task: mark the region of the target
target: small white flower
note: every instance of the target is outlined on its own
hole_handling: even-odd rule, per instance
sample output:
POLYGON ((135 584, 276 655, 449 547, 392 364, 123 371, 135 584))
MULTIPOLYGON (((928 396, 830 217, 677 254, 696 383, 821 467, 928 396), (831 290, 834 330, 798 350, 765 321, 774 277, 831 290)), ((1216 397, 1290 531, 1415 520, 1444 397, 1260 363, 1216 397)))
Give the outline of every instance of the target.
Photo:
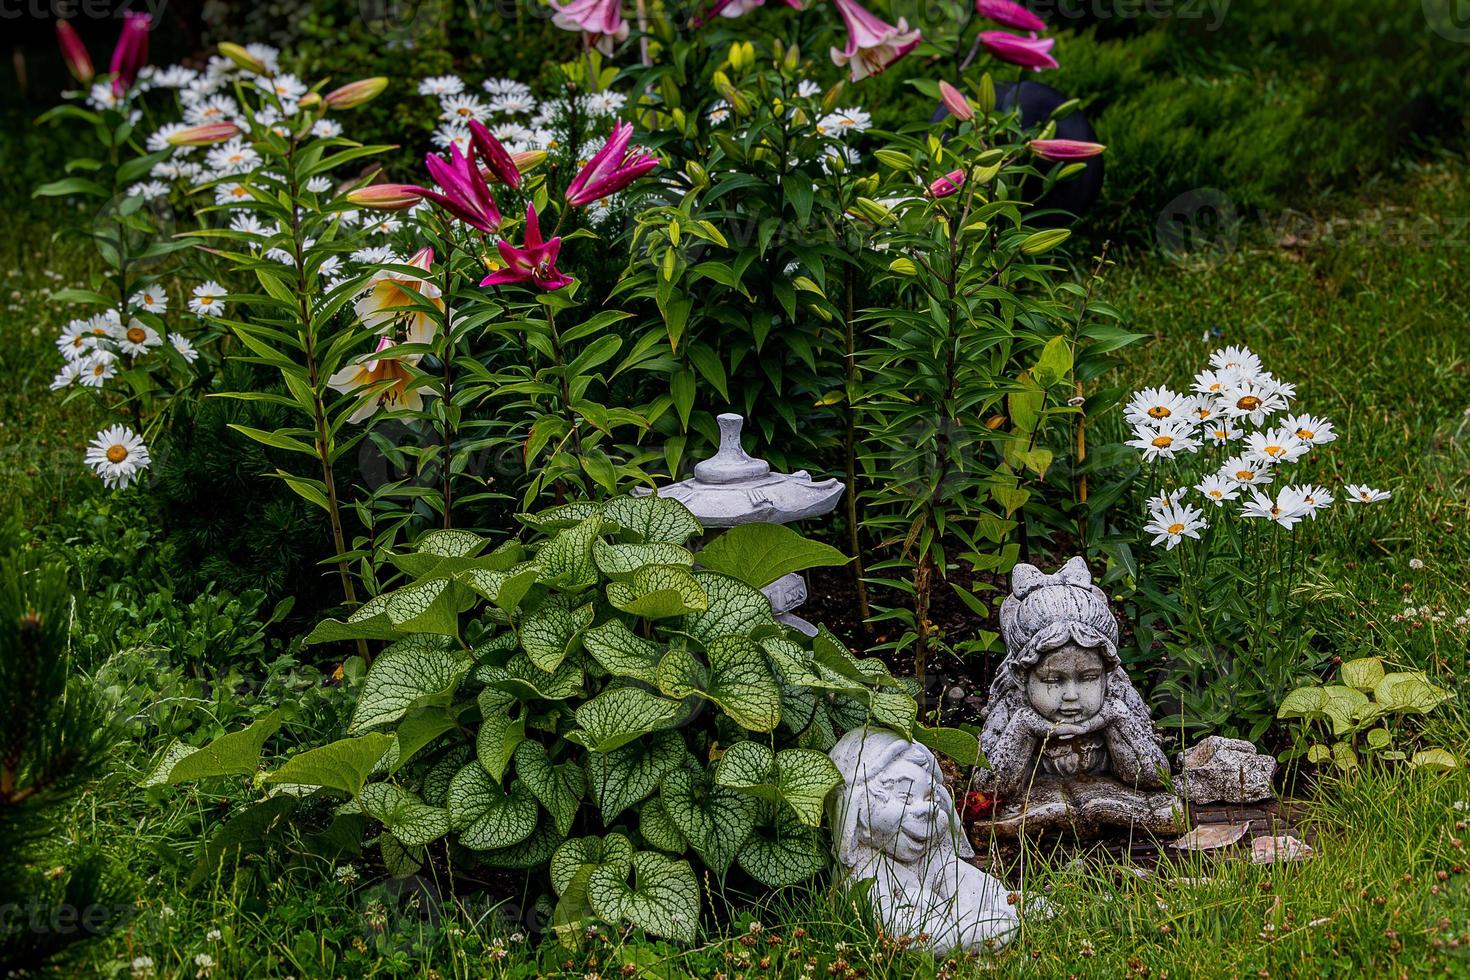
POLYGON ((1204 396, 1220 396, 1233 384, 1241 379, 1236 372, 1225 370, 1205 370, 1195 375, 1192 390, 1197 393, 1204 396))
POLYGON ((205 156, 206 164, 220 176, 236 175, 251 171, 261 163, 261 157, 256 150, 238 137, 210 149, 205 156))
POLYGON ((82 365, 79 360, 68 360, 56 374, 49 386, 52 391, 60 390, 70 386, 78 380, 81 375, 82 365))
POLYGON ((457 94, 443 97, 440 101, 441 106, 440 119, 465 127, 472 119, 484 123, 490 118, 491 113, 488 105, 475 94, 457 94))
POLYGON ((1195 487, 1206 499, 1217 506, 1223 506, 1224 502, 1236 500, 1240 486, 1220 474, 1211 474, 1205 476, 1195 487))
POLYGON ((1281 427, 1292 432, 1299 440, 1315 445, 1319 445, 1335 441, 1337 437, 1332 423, 1326 419, 1308 414, 1295 414, 1287 416, 1281 427))
POLYGON ((247 53, 264 65, 267 73, 273 73, 278 70, 280 52, 278 48, 262 43, 256 42, 245 45, 247 53))
POLYGON ((1248 419, 1252 425, 1262 426, 1268 416, 1287 408, 1287 402, 1274 385, 1263 384, 1258 378, 1238 382, 1227 389, 1222 398, 1221 407, 1226 414, 1235 419, 1248 419))
POLYGON ((152 201, 167 196, 170 190, 167 184, 158 180, 152 180, 133 184, 128 190, 129 195, 141 197, 145 201, 152 201))
MULTIPOLYGON (((584 104, 588 113, 593 116, 614 116, 626 106, 627 96, 617 92, 605 91, 588 96, 584 104)), ((508 101, 511 105, 528 106, 523 111, 534 109, 534 103, 527 99, 517 99, 512 96, 502 96, 493 102, 497 108, 508 101)), ((502 110, 512 112, 517 110, 502 110)))
POLYGON ((1214 445, 1222 445, 1240 439, 1244 434, 1243 430, 1233 427, 1228 419, 1214 419, 1204 425, 1200 431, 1204 438, 1214 445))
POLYGON ((720 124, 730 117, 731 109, 728 103, 723 100, 718 100, 712 104, 707 116, 708 121, 713 124, 720 124))
POLYGON ((222 931, 216 928, 209 930, 206 934, 206 940, 210 942, 219 942, 222 938, 222 931))
POLYGON ((1177 503, 1177 495, 1171 495, 1166 491, 1162 491, 1150 497, 1145 501, 1147 512, 1153 515, 1157 515, 1177 503))
POLYGON ((224 311, 224 297, 227 291, 217 282, 209 280, 194 287, 191 298, 188 304, 191 311, 199 315, 221 315, 224 311))
POLYGON ((274 75, 268 78, 257 78, 256 85, 262 90, 272 94, 281 102, 283 107, 293 106, 308 92, 308 87, 297 75, 286 73, 274 75))
POLYGON ((351 253, 350 258, 352 262, 372 266, 379 266, 392 263, 402 264, 402 259, 398 257, 392 247, 387 245, 366 247, 351 253))
POLYGON ((1375 503, 1390 499, 1391 492, 1372 488, 1366 485, 1354 485, 1350 484, 1343 487, 1349 499, 1359 503, 1375 503))
POLYGON ((1274 501, 1259 491, 1255 491, 1252 497, 1243 504, 1242 515, 1247 518, 1265 518, 1275 522, 1286 529, 1290 529, 1307 515, 1309 509, 1302 498, 1300 492, 1290 487, 1283 487, 1274 501))
POLYGON ((464 92, 464 81, 455 75, 444 75, 427 77, 421 80, 418 87, 418 94, 426 96, 437 96, 456 95, 464 92))
POLYGON ((481 87, 487 93, 493 96, 499 96, 506 95, 527 98, 531 97, 531 90, 529 86, 520 81, 504 78, 494 78, 483 81, 481 87))
POLYGON ((1199 531, 1207 527, 1200 509, 1176 504, 1172 504, 1156 514, 1144 527, 1145 532, 1155 534, 1152 544, 1166 543, 1166 550, 1170 550, 1182 541, 1184 537, 1199 538, 1199 531))
POLYGON ((342 135, 343 127, 337 121, 329 119, 320 119, 311 128, 311 134, 318 138, 334 138, 342 135))
POLYGON ((1159 458, 1172 459, 1179 453, 1194 452, 1201 446, 1187 418, 1157 425, 1141 425, 1134 429, 1134 438, 1125 444, 1141 450, 1145 461, 1151 461, 1159 458))
POLYGON ((1253 379, 1263 371, 1262 364, 1258 356, 1244 346, 1228 346, 1211 353, 1209 364, 1217 371, 1230 372, 1237 381, 1253 379))
POLYGON ((1310 452, 1311 444, 1298 439, 1291 430, 1281 427, 1264 432, 1251 433, 1247 440, 1249 454, 1260 460, 1275 464, 1293 462, 1310 452))
POLYGON ((1309 514, 1314 520, 1320 511, 1327 510, 1336 500, 1327 488, 1319 485, 1309 484, 1299 488, 1303 501, 1309 508, 1309 514))
POLYGON ((1273 480, 1268 464, 1250 456, 1240 455, 1226 460, 1221 466, 1218 474, 1239 486, 1256 486, 1270 484, 1273 480))
POLYGON ((200 975, 206 975, 215 968, 215 962, 212 956, 207 953, 199 953, 194 956, 193 961, 200 971, 200 975))
POLYGON ((226 181, 215 186, 215 203, 219 205, 240 204, 253 202, 253 198, 246 186, 240 183, 226 181))
POLYGON ((148 956, 137 956, 130 962, 131 976, 137 980, 141 980, 154 976, 155 968, 153 959, 148 956))
POLYGON ((838 133, 860 133, 871 127, 871 117, 869 113, 860 108, 853 107, 839 109, 826 117, 824 121, 830 122, 838 133))
POLYGON ((333 186, 332 180, 325 176, 317 176, 309 179, 304 186, 307 192, 318 194, 322 194, 331 190, 333 186))
POLYGON ((88 321, 73 320, 63 329, 56 342, 59 352, 69 360, 79 359, 95 348, 100 339, 88 321))
POLYGON ((132 305, 151 313, 160 314, 166 312, 168 304, 167 294, 161 286, 153 285, 139 290, 129 299, 132 305))
POLYGON ((1125 408, 1125 421, 1132 425, 1143 426, 1183 420, 1189 415, 1190 403, 1185 397, 1163 387, 1143 389, 1135 394, 1125 408))
POLYGON ((1421 570, 1425 567, 1425 563, 1420 558, 1411 558, 1408 563, 1409 568, 1416 571, 1421 570))
POLYGON ((169 342, 180 356, 188 363, 192 364, 199 358, 199 353, 190 340, 182 334, 174 332, 168 335, 169 342))
POLYGON ((815 81, 809 79, 805 79, 798 83, 797 96, 804 98, 812 98, 822 94, 822 89, 820 84, 815 81))
POLYGON ((122 353, 135 357, 145 355, 150 349, 161 345, 163 341, 156 330, 133 317, 124 329, 120 329, 113 338, 122 353))
POLYGON ((263 224, 257 215, 248 211, 235 214, 231 219, 230 228, 233 231, 258 237, 264 237, 272 232, 263 224))
POLYGON ((355 867, 350 864, 345 864, 339 866, 334 869, 334 876, 338 882, 349 887, 354 884, 359 880, 359 875, 355 867))
POLYGON ((234 99, 224 94, 215 94, 187 108, 184 114, 184 122, 191 126, 234 120, 239 116, 239 108, 234 99))
POLYGON ((85 463, 93 468, 108 488, 119 489, 128 486, 137 476, 140 471, 148 467, 151 461, 149 450, 138 435, 132 429, 119 425, 113 425, 98 433, 86 451, 85 463))
POLYGON ((467 127, 449 124, 435 130, 430 139, 436 147, 446 150, 457 146, 462 153, 468 153, 471 142, 471 137, 467 127))
POLYGON ((97 349, 88 355, 80 362, 78 379, 81 384, 88 387, 100 388, 116 374, 116 355, 107 350, 97 349))

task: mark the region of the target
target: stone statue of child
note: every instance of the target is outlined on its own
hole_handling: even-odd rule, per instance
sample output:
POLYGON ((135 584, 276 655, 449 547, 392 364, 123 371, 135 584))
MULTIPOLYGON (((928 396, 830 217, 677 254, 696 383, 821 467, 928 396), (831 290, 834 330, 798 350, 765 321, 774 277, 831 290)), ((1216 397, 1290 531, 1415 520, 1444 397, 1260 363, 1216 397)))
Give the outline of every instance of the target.
POLYGON ((838 866, 853 881, 872 879, 869 900, 882 926, 890 935, 917 938, 938 955, 967 950, 996 950, 1006 945, 1019 923, 1019 911, 1002 883, 962 858, 973 856, 935 756, 927 747, 882 729, 856 729, 845 734, 829 754, 845 781, 833 800, 833 845, 838 866))
POLYGON ((996 825, 1029 817, 1033 827, 1064 823, 1132 823, 1163 829, 1171 823, 1173 796, 1154 793, 1165 786, 1168 762, 1153 734, 1148 709, 1123 670, 1117 652, 1118 627, 1103 592, 1094 586, 1084 560, 1077 556, 1051 576, 1028 564, 1017 565, 1012 576, 1012 593, 1001 606, 1001 630, 1008 652, 991 686, 981 743, 991 767, 985 778, 987 788, 1009 807, 997 811, 996 825))

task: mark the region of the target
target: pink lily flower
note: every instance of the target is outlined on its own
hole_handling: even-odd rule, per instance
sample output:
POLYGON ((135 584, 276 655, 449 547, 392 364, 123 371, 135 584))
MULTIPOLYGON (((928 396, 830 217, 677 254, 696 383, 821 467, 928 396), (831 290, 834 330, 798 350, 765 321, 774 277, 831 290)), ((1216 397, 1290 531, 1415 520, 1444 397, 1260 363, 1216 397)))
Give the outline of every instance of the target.
POLYGON ((962 187, 966 179, 965 170, 957 169, 935 179, 928 185, 929 194, 937 199, 953 195, 962 187))
POLYGON ((450 145, 451 159, 447 161, 434 154, 426 154, 425 163, 430 174, 443 190, 439 192, 425 188, 414 188, 424 196, 433 201, 463 222, 485 233, 496 233, 503 218, 482 174, 473 159, 474 151, 467 158, 456 145, 450 145))
POLYGON ((850 67, 851 80, 855 82, 879 73, 920 43, 921 31, 909 29, 905 18, 900 18, 896 26, 886 23, 853 0, 834 0, 850 33, 845 49, 832 48, 829 53, 835 65, 850 67))
POLYGON ((1028 31, 1042 31, 1046 29, 1046 22, 1022 5, 1011 0, 976 0, 976 11, 981 16, 1008 27, 1028 31))
POLYGON ((973 120, 975 113, 965 96, 956 88, 946 81, 941 80, 938 85, 943 104, 955 118, 961 121, 968 121, 973 120))
POLYGON ((521 173, 513 157, 487 128, 477 120, 471 119, 468 124, 473 146, 487 169, 494 179, 513 188, 520 188, 522 181, 521 173))
POLYGON ((560 5, 553 0, 550 5, 554 11, 553 22, 558 28, 582 32, 585 45, 594 47, 606 55, 611 55, 616 44, 627 39, 630 28, 620 11, 619 0, 576 0, 560 5))
POLYGON ((491 274, 481 281, 480 286, 520 283, 531 283, 547 291, 563 288, 574 280, 556 268, 555 264, 561 243, 560 236, 543 242, 537 213, 533 204, 527 204, 525 245, 519 249, 503 241, 496 244, 499 252, 507 267, 491 274))
POLYGON ((1022 37, 1003 31, 986 31, 979 34, 981 42, 990 54, 1003 61, 1036 71, 1060 67, 1050 52, 1055 44, 1055 38, 1022 37))
POLYGON ((83 85, 90 84, 95 74, 94 67, 89 54, 79 35, 67 19, 59 19, 56 23, 56 33, 59 47, 68 70, 75 80, 83 85))
POLYGON ((1054 161, 1072 161, 1085 159, 1102 154, 1105 150, 1105 145, 1092 142, 1063 139, 1051 139, 1049 140, 1032 140, 1028 144, 1033 153, 1044 159, 1054 161))
POLYGON ((115 96, 120 96, 133 85, 139 72, 148 60, 148 45, 151 17, 143 13, 128 12, 112 56, 109 69, 113 76, 112 89, 115 96))
POLYGON ((582 169, 567 188, 566 199, 574 207, 582 206, 606 197, 626 187, 639 177, 656 167, 658 163, 657 157, 627 149, 634 128, 629 122, 616 123, 608 140, 582 169))
MULTIPOLYGON (((765 0, 717 0, 708 10, 696 15, 691 21, 691 26, 698 28, 707 23, 717 15, 731 19, 739 17, 765 5, 765 0)), ((783 0, 789 8, 798 10, 803 9, 803 0, 783 0)))

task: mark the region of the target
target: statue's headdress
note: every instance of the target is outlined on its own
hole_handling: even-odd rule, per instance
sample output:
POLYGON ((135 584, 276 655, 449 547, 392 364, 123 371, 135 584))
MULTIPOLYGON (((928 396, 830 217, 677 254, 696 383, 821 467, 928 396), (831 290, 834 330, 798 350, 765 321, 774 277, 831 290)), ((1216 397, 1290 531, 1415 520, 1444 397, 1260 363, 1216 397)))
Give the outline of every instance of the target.
POLYGON ((996 679, 997 684, 1019 682, 1018 672, 1034 666, 1044 654, 1072 642, 1086 648, 1100 650, 1107 669, 1112 670, 1120 666, 1117 648, 1119 634, 1117 622, 1109 607, 1105 593, 1094 585, 1085 561, 1075 556, 1054 573, 1047 575, 1031 564, 1019 564, 1013 569, 1011 595, 1004 601, 1000 613, 1001 633, 1007 648, 1006 661, 996 679))

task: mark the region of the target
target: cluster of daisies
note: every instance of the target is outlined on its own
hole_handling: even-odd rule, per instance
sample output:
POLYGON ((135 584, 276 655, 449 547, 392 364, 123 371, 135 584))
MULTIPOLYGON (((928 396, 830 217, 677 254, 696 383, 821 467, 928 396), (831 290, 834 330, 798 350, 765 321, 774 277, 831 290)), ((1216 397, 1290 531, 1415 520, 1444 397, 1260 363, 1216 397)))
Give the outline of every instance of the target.
MULTIPOLYGON (((1144 529, 1169 549, 1208 527, 1203 506, 1190 506, 1187 495, 1191 489, 1207 503, 1223 508, 1227 502, 1239 502, 1242 517, 1271 521, 1287 529, 1333 505, 1336 498, 1328 488, 1313 484, 1283 484, 1272 495, 1262 488, 1277 482, 1281 467, 1300 460, 1315 448, 1338 438, 1330 420, 1292 410, 1296 387, 1273 376, 1249 348, 1232 346, 1213 352, 1207 369, 1196 374, 1191 391, 1184 395, 1159 386, 1138 391, 1126 405, 1125 416, 1134 436, 1126 444, 1139 450, 1147 463, 1198 455, 1205 447, 1218 466, 1183 491, 1163 492, 1148 501, 1150 517, 1144 529)), ((1354 503, 1375 503, 1389 498, 1391 493, 1364 485, 1346 485, 1341 493, 1354 503)))
MULTIPOLYGON (((820 158, 824 169, 830 173, 837 159, 849 166, 859 164, 861 157, 857 150, 847 140, 871 128, 871 114, 858 107, 836 109, 817 118, 813 126, 817 134, 825 139, 820 158)), ((722 99, 713 103, 706 116, 713 125, 723 125, 734 117, 730 104, 722 99)), ((823 94, 821 86, 813 80, 803 80, 798 85, 796 96, 805 99, 820 98, 823 94)))
MULTIPOLYGON (((151 324, 168 311, 169 296, 158 283, 139 288, 126 305, 127 317, 118 309, 110 309, 86 318, 73 319, 62 328, 56 342, 64 363, 49 385, 54 392, 76 386, 100 390, 123 369, 128 369, 167 344, 185 366, 194 364, 200 353, 188 336, 178 332, 165 333, 151 324)), ((86 452, 85 461, 111 489, 128 486, 150 462, 150 454, 140 435, 127 427, 115 425, 100 431, 86 452)), ((224 313, 225 289, 219 284, 210 280, 195 286, 187 304, 190 312, 202 316, 224 313)))

